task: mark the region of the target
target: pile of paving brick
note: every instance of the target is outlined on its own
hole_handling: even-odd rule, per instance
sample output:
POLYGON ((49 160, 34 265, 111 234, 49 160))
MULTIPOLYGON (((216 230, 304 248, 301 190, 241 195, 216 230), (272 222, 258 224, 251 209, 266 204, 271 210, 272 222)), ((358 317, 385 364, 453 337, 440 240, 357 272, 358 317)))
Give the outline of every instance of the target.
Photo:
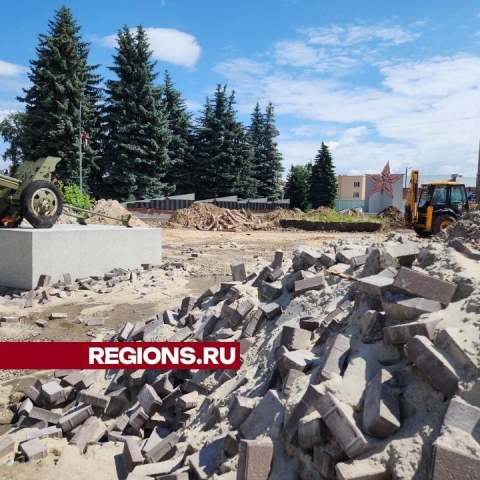
POLYGON ((304 246, 296 247, 292 260, 284 259, 282 250, 277 251, 272 264, 248 275, 242 261, 231 265, 233 280, 213 286, 198 298, 187 296, 178 309, 162 311, 148 322, 130 322, 104 340, 146 342, 162 338, 171 342, 240 340, 242 366, 239 371, 129 370, 111 372, 85 371, 57 371, 49 381, 39 381, 25 389, 22 401, 13 405, 15 428, 0 439, 0 456, 33 461, 59 452, 68 444, 78 449, 78 455, 109 445, 118 445, 129 480, 185 480, 194 479, 253 480, 338 479, 349 480, 478 478, 480 464, 479 425, 480 421, 479 372, 480 360, 470 341, 479 336, 478 313, 480 309, 478 282, 465 289, 469 269, 479 268, 477 262, 442 244, 426 248, 405 237, 393 235, 377 246, 368 240, 356 247, 344 241, 327 245, 320 251, 304 246), (453 281, 441 280, 434 252, 453 261, 466 262, 465 273, 455 266, 453 281))
POLYGON ((480 207, 477 207, 464 214, 461 218, 450 227, 440 232, 439 237, 446 241, 453 241, 457 240, 467 245, 472 248, 480 249, 480 207))
MULTIPOLYGON (((163 276, 170 277, 187 274, 190 269, 190 265, 183 261, 172 261, 159 265, 143 264, 139 269, 131 269, 115 268, 102 275, 97 275, 81 278, 76 278, 73 282, 71 274, 64 274, 63 280, 52 283, 52 276, 45 274, 40 276, 37 287, 31 290, 25 290, 0 286, 0 305, 12 306, 23 309, 32 307, 36 305, 48 305, 54 298, 67 299, 78 293, 84 293, 88 291, 100 294, 108 294, 116 291, 122 284, 143 281, 145 285, 150 287, 163 286, 163 276)), ((198 252, 190 248, 182 252, 189 255, 188 261, 198 257, 198 252)))

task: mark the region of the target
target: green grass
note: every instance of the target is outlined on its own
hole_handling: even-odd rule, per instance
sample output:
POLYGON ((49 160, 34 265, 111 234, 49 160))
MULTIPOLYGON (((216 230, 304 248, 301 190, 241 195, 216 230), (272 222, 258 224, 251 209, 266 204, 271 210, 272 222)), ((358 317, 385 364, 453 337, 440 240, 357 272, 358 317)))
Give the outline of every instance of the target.
POLYGON ((351 215, 341 214, 337 212, 333 212, 329 213, 318 213, 310 215, 307 214, 301 218, 304 220, 313 221, 330 222, 357 223, 387 223, 389 219, 383 218, 379 218, 375 216, 368 217, 355 216, 351 215))

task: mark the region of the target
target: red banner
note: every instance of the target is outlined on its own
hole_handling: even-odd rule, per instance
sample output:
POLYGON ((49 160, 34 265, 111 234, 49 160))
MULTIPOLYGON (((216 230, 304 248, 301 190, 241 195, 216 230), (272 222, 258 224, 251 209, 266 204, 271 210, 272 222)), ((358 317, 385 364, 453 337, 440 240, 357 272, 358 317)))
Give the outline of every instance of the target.
POLYGON ((1 342, 0 347, 0 369, 31 369, 35 370, 50 369, 179 369, 204 369, 208 370, 221 369, 236 370, 240 368, 240 342, 234 342, 85 342, 1 342))

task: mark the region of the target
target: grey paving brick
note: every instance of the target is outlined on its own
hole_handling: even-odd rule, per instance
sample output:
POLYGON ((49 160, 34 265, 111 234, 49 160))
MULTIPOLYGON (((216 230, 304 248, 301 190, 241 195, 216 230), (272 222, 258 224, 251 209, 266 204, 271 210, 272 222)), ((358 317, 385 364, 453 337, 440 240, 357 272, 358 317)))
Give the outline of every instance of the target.
POLYGON ((63 416, 59 419, 58 423, 61 428, 63 432, 69 432, 82 423, 88 418, 94 414, 92 407, 90 405, 86 406, 79 407, 63 416))
POLYGON ((260 299, 266 301, 274 301, 282 295, 283 290, 281 285, 276 283, 269 283, 265 281, 262 281, 258 288, 260 299))
POLYGON ((140 444, 140 440, 134 437, 126 439, 124 443, 123 456, 124 461, 128 472, 132 472, 135 467, 144 463, 144 458, 141 451, 140 444))
POLYGON ((427 319, 383 328, 383 331, 385 342, 392 344, 403 344, 409 342, 415 335, 422 335, 431 340, 434 339, 436 327, 442 320, 441 318, 435 318, 431 319, 427 318, 427 319))
POLYGON ((394 280, 393 287, 402 293, 421 297, 440 302, 443 305, 448 305, 452 300, 457 288, 456 284, 442 280, 420 272, 404 267, 400 267, 397 275, 394 280))
POLYGON ((37 439, 34 439, 29 441, 21 443, 20 446, 21 451, 29 461, 34 460, 41 459, 46 457, 48 453, 46 445, 37 439))
POLYGON ((230 265, 231 269, 232 277, 233 281, 237 281, 242 282, 246 279, 246 275, 245 266, 244 262, 235 262, 230 265))
POLYGON ((294 286, 294 295, 297 296, 301 295, 311 290, 321 290, 325 288, 327 284, 326 283, 325 278, 323 274, 320 274, 315 276, 306 278, 302 280, 295 281, 294 286))
POLYGON ((408 342, 405 347, 405 352, 410 361, 419 369, 433 388, 443 393, 445 396, 450 397, 454 395, 458 387, 459 378, 453 368, 449 363, 435 348, 428 338, 421 336, 416 336, 408 342))
POLYGON ((240 427, 240 431, 245 439, 256 439, 260 434, 268 433, 281 418, 283 414, 284 407, 276 391, 274 390, 269 390, 264 397, 263 397, 240 427))
POLYGON ((314 385, 309 385, 305 393, 299 402, 294 408, 285 423, 282 430, 282 435, 286 441, 295 445, 298 443, 298 428, 300 420, 316 408, 318 408, 318 403, 321 398, 322 394, 316 389, 314 385))
POLYGON ((382 301, 382 307, 388 319, 392 319, 398 321, 412 320, 418 318, 421 314, 432 313, 441 310, 441 304, 440 302, 419 297, 411 297, 400 294, 394 294, 390 292, 386 293, 382 301))
POLYGON ((81 390, 78 395, 78 402, 86 404, 96 407, 102 408, 106 410, 108 407, 111 400, 111 396, 101 394, 97 394, 90 392, 87 390, 81 390))
POLYGON ((274 268, 277 267, 282 267, 283 262, 283 258, 284 252, 280 249, 278 249, 275 251, 274 258, 272 265, 274 268))
POLYGON ((207 480, 214 477, 212 476, 219 470, 222 450, 223 437, 213 439, 209 444, 204 446, 197 452, 190 455, 188 463, 190 468, 194 471, 195 477, 200 480, 207 480))
POLYGON ((337 334, 330 343, 325 354, 324 364, 320 370, 317 379, 316 378, 317 383, 321 383, 322 381, 329 380, 335 375, 342 375, 350 348, 350 340, 345 336, 337 334))
POLYGON ((442 429, 446 427, 452 427, 460 429, 470 434, 471 434, 478 428, 480 420, 480 408, 471 405, 458 396, 455 396, 451 398, 444 419, 442 429))
POLYGON ((268 437, 261 440, 246 440, 242 439, 239 444, 239 454, 238 461, 237 480, 268 480, 271 469, 274 450, 274 446, 272 440, 268 437))
POLYGON ((159 411, 162 404, 162 401, 152 386, 146 383, 142 388, 138 394, 137 399, 140 404, 143 408, 147 416, 151 416, 155 413, 159 411))
MULTIPOLYGON (((480 372, 476 357, 468 353, 462 346, 462 337, 459 329, 448 327, 438 332, 435 338, 435 344, 448 353, 454 361, 472 375, 479 375, 480 372)), ((429 339, 433 339, 430 335, 429 339)))
POLYGON ((438 444, 434 444, 433 450, 431 476, 431 480, 469 479, 470 480, 480 480, 480 459, 460 450, 442 445, 438 444))
POLYGON ((284 395, 288 397, 291 392, 291 390, 293 386, 293 384, 297 378, 305 376, 306 375, 302 372, 294 369, 290 369, 285 377, 285 380, 283 381, 282 390, 284 395))
POLYGON ((239 428, 242 424, 248 417, 255 407, 255 400, 251 398, 238 395, 240 396, 235 397, 229 409, 228 414, 228 419, 231 426, 235 429, 239 428))
POLYGON ((385 465, 379 464, 372 464, 372 462, 362 461, 355 461, 351 463, 337 463, 335 467, 336 477, 339 480, 390 480, 392 477, 391 473, 385 465))
POLYGON ((363 427, 364 431, 375 438, 384 439, 390 436, 400 428, 400 407, 399 398, 394 388, 393 379, 389 372, 382 369, 367 385, 365 393, 365 399, 363 415, 363 427))
POLYGON ((363 454, 371 448, 364 436, 353 420, 353 412, 349 411, 349 408, 336 399, 331 393, 327 393, 320 398, 317 408, 320 414, 327 426, 342 448, 348 457, 353 458, 363 454))
POLYGON ((309 345, 311 341, 311 332, 307 330, 302 329, 289 326, 284 326, 282 330, 280 343, 284 346, 289 350, 295 350, 306 349, 309 345))
POLYGON ((252 299, 248 298, 239 304, 239 305, 234 311, 230 319, 229 324, 233 327, 231 328, 236 328, 243 320, 253 309, 255 307, 255 303, 252 299))
POLYGON ((134 410, 131 414, 129 420, 129 424, 133 429, 135 431, 139 431, 141 427, 145 424, 149 417, 141 406, 139 404, 134 410))
POLYGON ((8 436, 3 436, 5 437, 0 438, 0 459, 1 459, 6 456, 14 453, 15 449, 15 442, 13 438, 8 436))
POLYGON ((373 275, 367 277, 359 278, 355 283, 354 287, 356 292, 364 293, 377 298, 381 298, 392 286, 394 279, 381 275, 373 275))
POLYGON ((173 432, 163 439, 151 449, 145 452, 145 457, 148 463, 153 463, 158 462, 175 451, 177 443, 179 442, 180 438, 179 434, 177 432, 173 432))
POLYGON ((327 441, 328 430, 318 411, 315 411, 301 418, 298 424, 298 443, 302 448, 313 449, 314 445, 327 441))

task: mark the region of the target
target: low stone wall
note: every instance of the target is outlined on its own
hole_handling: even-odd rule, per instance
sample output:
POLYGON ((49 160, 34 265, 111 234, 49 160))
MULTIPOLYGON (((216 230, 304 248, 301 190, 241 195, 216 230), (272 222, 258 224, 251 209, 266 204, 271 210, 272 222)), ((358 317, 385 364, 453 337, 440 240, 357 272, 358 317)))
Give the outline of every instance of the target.
POLYGON ((328 231, 351 232, 374 232, 380 230, 382 226, 382 223, 372 222, 353 222, 349 223, 345 222, 328 222, 304 220, 292 219, 280 219, 280 226, 284 228, 294 228, 312 231, 328 231))

